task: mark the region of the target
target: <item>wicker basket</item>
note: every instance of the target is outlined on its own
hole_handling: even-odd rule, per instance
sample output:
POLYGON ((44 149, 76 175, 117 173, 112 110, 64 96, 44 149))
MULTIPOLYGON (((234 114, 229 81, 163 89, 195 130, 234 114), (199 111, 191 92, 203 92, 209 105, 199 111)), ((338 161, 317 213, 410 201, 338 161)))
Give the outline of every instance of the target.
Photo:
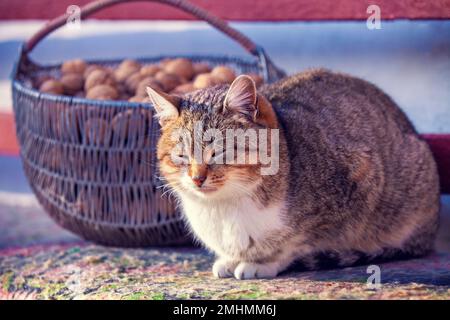
MULTIPOLYGON (((32 79, 41 74, 59 74, 59 66, 42 66, 30 60, 28 55, 39 41, 66 22, 67 16, 63 15, 51 21, 22 47, 21 54, 13 75, 13 94, 15 118, 24 170, 31 186, 41 204, 57 223, 86 239, 107 245, 122 246, 138 246, 183 244, 189 241, 181 215, 170 198, 163 196, 156 163, 155 149, 160 127, 153 119, 153 108, 150 104, 119 101, 100 101, 41 93, 31 87, 32 79)), ((179 8, 207 22, 237 41, 257 59, 247 61, 230 57, 188 56, 191 60, 207 62, 211 65, 224 64, 231 66, 239 73, 253 72, 262 75, 266 82, 273 82, 285 74, 274 66, 261 49, 244 36, 219 19, 185 1, 175 0, 155 0, 179 8)), ((103 8, 127 1, 123 0, 94 1, 81 9, 81 17, 85 18, 103 8)), ((113 65, 120 61, 95 61, 94 63, 113 65)), ((145 62, 155 62, 168 56, 141 60, 145 62)))

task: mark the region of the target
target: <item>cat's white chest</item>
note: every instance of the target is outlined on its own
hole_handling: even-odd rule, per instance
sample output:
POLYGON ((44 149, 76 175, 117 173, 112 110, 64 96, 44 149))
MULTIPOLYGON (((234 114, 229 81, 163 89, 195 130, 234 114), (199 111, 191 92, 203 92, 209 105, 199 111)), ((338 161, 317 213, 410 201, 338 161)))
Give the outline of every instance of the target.
POLYGON ((281 216, 282 205, 273 205, 266 208, 262 208, 249 198, 244 198, 237 200, 204 202, 206 201, 197 201, 189 197, 182 197, 183 210, 188 219, 189 223, 195 234, 205 245, 217 253, 222 256, 227 256, 231 258, 241 252, 249 249, 249 247, 266 236, 272 231, 279 230, 283 226, 281 216))

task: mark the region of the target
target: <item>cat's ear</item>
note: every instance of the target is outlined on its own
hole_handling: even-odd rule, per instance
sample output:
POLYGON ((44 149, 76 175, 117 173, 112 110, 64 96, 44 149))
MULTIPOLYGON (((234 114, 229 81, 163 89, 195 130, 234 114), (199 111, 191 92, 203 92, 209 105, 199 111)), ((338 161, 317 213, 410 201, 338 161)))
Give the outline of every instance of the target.
POLYGON ((224 102, 224 110, 232 111, 241 113, 249 116, 255 119, 257 112, 257 108, 256 104, 257 100, 257 94, 255 82, 249 76, 245 75, 240 75, 233 81, 226 95, 224 102))
POLYGON ((170 95, 147 86, 146 90, 150 100, 156 111, 156 116, 158 119, 161 126, 165 125, 169 122, 177 118, 179 115, 180 98, 176 96, 170 95))

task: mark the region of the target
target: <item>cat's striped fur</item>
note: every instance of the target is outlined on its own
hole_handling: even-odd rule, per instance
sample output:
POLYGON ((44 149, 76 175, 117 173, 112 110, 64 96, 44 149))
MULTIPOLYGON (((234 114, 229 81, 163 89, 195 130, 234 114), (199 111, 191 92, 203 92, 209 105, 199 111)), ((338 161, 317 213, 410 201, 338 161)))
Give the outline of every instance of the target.
POLYGON ((420 139, 409 120, 389 97, 370 83, 353 77, 324 70, 313 70, 285 78, 277 83, 263 86, 257 92, 250 77, 238 77, 231 86, 219 86, 197 91, 179 98, 149 90, 150 98, 162 116, 162 134, 157 148, 161 173, 176 192, 193 232, 200 241, 219 256, 212 272, 219 277, 233 276, 237 278, 272 277, 293 266, 309 269, 349 266, 360 263, 410 256, 420 256, 432 250, 438 222, 439 200, 439 186, 435 162, 426 143, 420 139), (279 172, 275 175, 261 176, 259 164, 242 166, 226 165, 207 166, 201 169, 206 174, 205 187, 217 191, 204 193, 192 184, 193 172, 199 172, 196 164, 192 162, 186 166, 173 165, 169 156, 174 144, 170 137, 174 130, 181 127, 192 131, 193 123, 201 119, 207 128, 268 128, 280 130, 280 143, 279 172))

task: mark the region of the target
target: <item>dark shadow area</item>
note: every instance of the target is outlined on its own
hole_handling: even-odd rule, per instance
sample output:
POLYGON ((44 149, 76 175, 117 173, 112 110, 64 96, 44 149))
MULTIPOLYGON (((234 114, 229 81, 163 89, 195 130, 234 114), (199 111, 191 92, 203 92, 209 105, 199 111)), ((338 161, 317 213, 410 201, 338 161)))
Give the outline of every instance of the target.
POLYGON ((450 254, 446 253, 434 253, 421 258, 410 259, 406 256, 400 256, 390 261, 375 260, 368 264, 360 261, 357 266, 342 268, 333 268, 332 264, 325 266, 326 262, 322 265, 323 269, 316 271, 307 271, 303 265, 298 263, 291 266, 288 270, 281 275, 284 277, 296 277, 313 281, 353 282, 357 282, 366 283, 368 278, 373 273, 368 271, 368 265, 375 265, 379 267, 381 272, 380 274, 381 284, 409 284, 413 283, 438 286, 446 286, 450 285, 450 254))

